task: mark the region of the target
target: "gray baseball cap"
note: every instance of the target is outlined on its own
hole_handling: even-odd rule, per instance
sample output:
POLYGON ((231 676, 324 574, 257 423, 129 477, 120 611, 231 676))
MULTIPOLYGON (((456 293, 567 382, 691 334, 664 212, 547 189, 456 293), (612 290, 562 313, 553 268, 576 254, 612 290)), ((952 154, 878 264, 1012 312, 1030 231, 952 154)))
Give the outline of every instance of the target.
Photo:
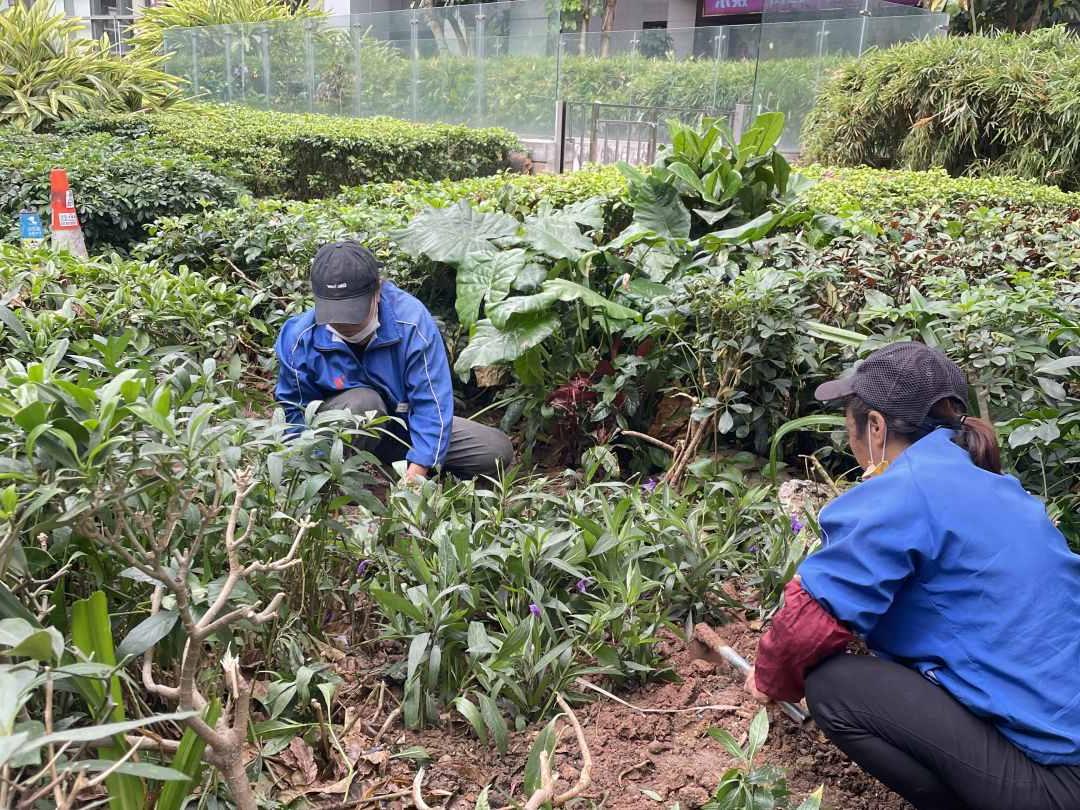
POLYGON ((884 347, 872 353, 859 363, 844 377, 820 385, 815 392, 815 398, 824 402, 838 401, 854 395, 879 412, 918 424, 922 423, 936 404, 945 399, 955 399, 966 411, 968 400, 968 383, 961 369, 941 351, 918 342, 900 342, 884 347))
POLYGON ((317 324, 364 324, 370 316, 373 300, 379 289, 381 265, 372 253, 357 242, 349 240, 328 244, 320 248, 312 262, 311 285, 315 300, 315 316, 317 324))

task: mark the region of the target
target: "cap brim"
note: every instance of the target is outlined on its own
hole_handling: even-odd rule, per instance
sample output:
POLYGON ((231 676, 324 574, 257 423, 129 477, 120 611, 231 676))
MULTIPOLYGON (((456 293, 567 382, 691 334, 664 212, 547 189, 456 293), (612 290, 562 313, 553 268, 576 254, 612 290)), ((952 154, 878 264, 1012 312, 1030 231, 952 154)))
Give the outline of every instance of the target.
POLYGON ((854 393, 854 381, 852 377, 840 379, 827 382, 819 386, 814 393, 815 399, 821 402, 833 402, 845 399, 854 393))
POLYGON ((315 315, 316 323, 320 325, 331 324, 348 324, 357 325, 366 323, 371 313, 373 294, 369 294, 345 299, 331 299, 315 297, 315 315))

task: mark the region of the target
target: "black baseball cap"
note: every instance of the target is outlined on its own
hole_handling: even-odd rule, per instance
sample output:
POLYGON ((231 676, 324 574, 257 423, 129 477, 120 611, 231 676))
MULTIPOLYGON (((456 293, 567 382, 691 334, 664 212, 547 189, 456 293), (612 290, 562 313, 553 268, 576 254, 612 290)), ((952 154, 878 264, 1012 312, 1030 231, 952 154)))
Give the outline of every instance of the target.
POLYGON ((966 412, 968 384, 962 370, 941 351, 918 342, 903 342, 889 345, 874 352, 853 367, 851 373, 839 379, 822 384, 815 390, 815 399, 825 402, 838 401, 854 395, 871 407, 887 415, 919 424, 923 423, 935 405, 944 399, 955 399, 966 412))
POLYGON ((371 252, 355 241, 343 241, 325 245, 318 250, 312 263, 311 284, 315 300, 315 313, 316 323, 362 324, 368 321, 371 311, 372 301, 379 288, 379 272, 381 265, 371 252))

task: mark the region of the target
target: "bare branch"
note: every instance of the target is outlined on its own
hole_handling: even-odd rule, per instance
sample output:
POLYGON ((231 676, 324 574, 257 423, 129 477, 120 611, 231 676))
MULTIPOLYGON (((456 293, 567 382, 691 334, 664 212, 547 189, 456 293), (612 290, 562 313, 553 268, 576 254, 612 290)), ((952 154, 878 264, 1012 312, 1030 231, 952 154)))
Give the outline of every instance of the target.
POLYGON ((591 783, 592 760, 582 727, 576 715, 560 694, 556 696, 556 700, 560 708, 565 714, 568 721, 575 731, 582 758, 582 767, 580 771, 578 780, 574 787, 554 799, 554 806, 560 806, 579 796, 591 783))
POLYGON ((415 807, 415 810, 433 810, 424 800, 422 794, 422 788, 425 772, 425 768, 420 768, 414 779, 412 789, 412 796, 415 807))
POLYGON ((545 750, 540 752, 539 763, 541 782, 541 787, 530 796, 523 810, 538 810, 554 798, 556 777, 553 775, 549 759, 548 752, 545 750))
MULTIPOLYGON (((142 667, 142 681, 144 686, 149 692, 170 700, 178 700, 180 689, 157 683, 153 678, 152 671, 154 650, 157 645, 153 645, 144 653, 142 667)), ((151 605, 150 616, 159 613, 164 592, 164 585, 155 586, 151 599, 151 605)))
POLYGON ((244 571, 245 575, 256 572, 281 571, 293 566, 299 562, 296 556, 307 531, 314 524, 304 519, 300 524, 288 553, 283 557, 269 563, 255 562, 250 563, 244 571))
POLYGON ((281 604, 285 598, 285 592, 278 592, 272 599, 269 605, 261 611, 249 617, 251 621, 257 625, 265 623, 277 617, 278 612, 281 604))

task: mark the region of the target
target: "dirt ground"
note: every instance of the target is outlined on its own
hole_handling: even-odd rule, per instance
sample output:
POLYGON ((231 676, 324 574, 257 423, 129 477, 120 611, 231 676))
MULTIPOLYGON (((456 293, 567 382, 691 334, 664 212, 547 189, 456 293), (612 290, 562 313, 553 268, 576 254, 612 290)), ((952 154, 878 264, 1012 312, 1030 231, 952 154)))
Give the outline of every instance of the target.
MULTIPOLYGON (((663 642, 662 650, 679 681, 653 684, 618 697, 642 709, 683 709, 706 704, 725 708, 700 712, 644 714, 603 697, 577 710, 593 760, 591 786, 569 807, 614 810, 668 810, 678 802, 680 810, 692 810, 706 803, 725 769, 733 764, 731 757, 706 732, 721 726, 742 742, 758 705, 748 698, 735 671, 695 658, 685 643, 672 635, 663 642)), ((491 807, 506 807, 511 800, 524 801, 521 785, 526 758, 539 727, 511 735, 510 751, 505 757, 477 742, 463 722, 446 722, 442 727, 415 732, 405 730, 391 713, 397 702, 393 695, 370 679, 371 671, 394 656, 391 648, 374 644, 362 658, 346 656, 337 663, 343 677, 342 700, 353 700, 357 716, 364 718, 339 740, 356 770, 353 779, 341 780, 342 766, 329 767, 324 763, 338 759, 327 744, 318 774, 302 740, 276 757, 271 769, 284 783, 303 781, 291 790, 316 808, 377 808, 399 810, 415 807, 409 791, 418 763, 390 756, 390 752, 420 745, 429 754, 422 796, 433 809, 471 810, 480 791, 489 784, 491 807)), ((825 807, 835 810, 909 810, 909 806, 847 761, 810 722, 801 729, 774 707, 770 708, 770 734, 761 759, 786 769, 793 807, 820 784, 825 786, 825 807)), ((577 781, 581 760, 572 731, 564 724, 555 764, 560 775, 559 790, 566 790, 577 781)), ((719 629, 720 635, 743 655, 752 658, 758 632, 743 622, 734 622, 719 629)))

